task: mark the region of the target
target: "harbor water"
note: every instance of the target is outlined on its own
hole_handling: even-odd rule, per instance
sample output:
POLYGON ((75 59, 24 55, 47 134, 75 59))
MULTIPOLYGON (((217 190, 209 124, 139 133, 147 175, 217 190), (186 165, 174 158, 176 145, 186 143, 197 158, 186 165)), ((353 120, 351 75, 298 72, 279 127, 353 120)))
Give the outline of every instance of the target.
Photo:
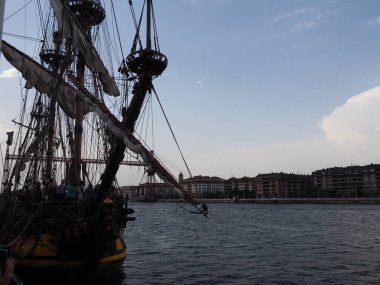
POLYGON ((209 218, 188 213, 179 205, 172 203, 136 203, 132 205, 136 212, 136 222, 130 222, 124 235, 128 247, 127 256, 123 266, 123 278, 118 284, 302 284, 380 284, 380 205, 267 205, 226 203, 222 204, 209 204, 209 218))

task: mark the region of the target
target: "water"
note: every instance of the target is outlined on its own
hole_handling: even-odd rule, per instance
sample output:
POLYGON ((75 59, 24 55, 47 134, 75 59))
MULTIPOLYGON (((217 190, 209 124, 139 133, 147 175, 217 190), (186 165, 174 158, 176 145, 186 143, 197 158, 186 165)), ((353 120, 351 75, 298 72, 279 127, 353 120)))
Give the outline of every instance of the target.
POLYGON ((140 284, 380 284, 380 205, 266 205, 244 204, 209 204, 210 216, 207 220, 202 215, 191 215, 175 204, 169 203, 155 203, 149 204, 137 203, 132 206, 136 211, 137 220, 128 225, 125 237, 128 248, 128 256, 124 263, 125 280, 120 283, 129 285, 140 284))

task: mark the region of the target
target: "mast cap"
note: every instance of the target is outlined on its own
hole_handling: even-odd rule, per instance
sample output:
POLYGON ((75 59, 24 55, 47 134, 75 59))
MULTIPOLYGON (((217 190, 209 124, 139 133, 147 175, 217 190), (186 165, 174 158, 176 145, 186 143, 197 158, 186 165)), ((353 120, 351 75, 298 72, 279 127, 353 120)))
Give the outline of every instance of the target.
POLYGON ((129 54, 126 60, 127 61, 127 65, 130 71, 139 75, 149 72, 152 76, 156 76, 161 75, 166 68, 168 63, 168 59, 165 55, 158 51, 149 49, 143 49, 145 50, 136 51, 129 54))

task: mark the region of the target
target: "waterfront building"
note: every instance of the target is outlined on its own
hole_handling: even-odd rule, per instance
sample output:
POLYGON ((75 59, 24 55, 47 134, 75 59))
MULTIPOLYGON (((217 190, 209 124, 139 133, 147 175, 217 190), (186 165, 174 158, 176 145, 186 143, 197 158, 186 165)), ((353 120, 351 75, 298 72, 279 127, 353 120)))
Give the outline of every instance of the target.
POLYGON ((128 195, 128 198, 132 200, 136 198, 138 194, 137 191, 137 186, 124 186, 120 187, 121 194, 122 192, 124 197, 125 194, 126 195, 128 195))
POLYGON ((225 197, 230 198, 232 198, 239 195, 238 186, 238 178, 234 177, 231 177, 231 178, 224 180, 224 193, 225 197))
POLYGON ((319 170, 317 170, 312 173, 314 186, 316 187, 318 191, 324 195, 339 197, 373 197, 380 196, 380 164, 371 164, 363 166, 354 165, 346 167, 336 167, 319 170))
POLYGON ((224 181, 224 191, 226 195, 230 198, 236 197, 243 198, 254 198, 254 178, 250 177, 246 177, 238 178, 233 177, 224 181))
POLYGON ((196 197, 205 198, 217 198, 223 196, 224 192, 224 179, 217 177, 204 176, 198 175, 200 176, 195 176, 191 178, 184 179, 180 182, 183 186, 185 190, 191 193, 196 197))
POLYGON ((150 200, 152 201, 158 199, 178 199, 178 194, 174 187, 166 184, 167 183, 153 182, 146 182, 148 183, 143 183, 138 186, 131 186, 123 187, 131 200, 146 200, 146 201, 150 200))
POLYGON ((254 180, 254 189, 256 194, 256 198, 298 198, 311 196, 313 192, 313 181, 312 176, 308 175, 291 174, 280 172, 282 173, 277 173, 261 174, 257 175, 254 180))
POLYGON ((255 179, 250 177, 245 177, 247 176, 243 177, 238 180, 239 190, 239 196, 242 198, 254 198, 254 183, 255 179))

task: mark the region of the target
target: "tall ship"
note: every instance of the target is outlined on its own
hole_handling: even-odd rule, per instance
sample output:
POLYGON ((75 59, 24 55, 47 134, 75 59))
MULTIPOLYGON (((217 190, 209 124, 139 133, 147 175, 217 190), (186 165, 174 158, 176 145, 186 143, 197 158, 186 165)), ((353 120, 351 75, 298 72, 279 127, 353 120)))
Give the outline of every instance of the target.
POLYGON ((6 152, 4 156, 0 197, 0 244, 6 247, 17 260, 16 272, 21 279, 32 280, 37 275, 41 285, 45 277, 51 285, 62 277, 68 279, 67 285, 97 273, 118 270, 127 254, 123 235, 127 222, 134 219, 131 215, 134 211, 128 207, 128 196, 120 191, 116 176, 122 164, 144 167, 146 175, 156 175, 166 183, 175 187, 186 201, 190 202, 195 208, 194 212, 207 215, 207 206, 196 201, 185 190, 136 131, 147 107, 154 96, 159 99, 152 81, 161 75, 167 67, 168 58, 160 51, 152 0, 139 1, 142 10, 137 13, 132 1, 128 2, 134 30, 133 42, 126 50, 119 36, 120 28, 117 21, 113 1, 87 0, 51 0, 37 2, 40 30, 38 34, 37 55, 28 55, 3 39, 1 47, 3 56, 21 75, 25 85, 22 89, 19 116, 13 120, 16 129, 7 133, 6 152), (105 4, 112 12, 107 22, 105 4), (114 32, 110 33, 110 24, 114 32))

